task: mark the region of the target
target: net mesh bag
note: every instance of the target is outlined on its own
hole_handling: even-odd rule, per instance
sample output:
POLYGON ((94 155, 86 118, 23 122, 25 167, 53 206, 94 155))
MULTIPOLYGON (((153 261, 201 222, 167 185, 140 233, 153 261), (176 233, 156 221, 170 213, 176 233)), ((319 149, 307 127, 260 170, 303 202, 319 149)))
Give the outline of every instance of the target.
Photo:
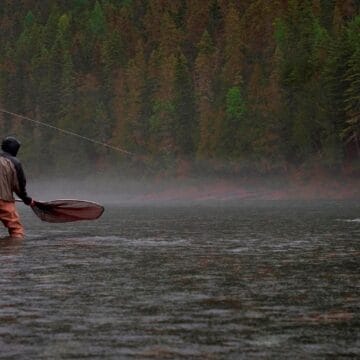
POLYGON ((104 211, 104 207, 98 204, 92 202, 80 200, 53 200, 55 201, 43 202, 35 201, 33 205, 32 204, 32 209, 37 216, 42 220, 47 222, 56 223, 71 222, 75 221, 88 220, 92 220, 96 219, 100 217, 104 211))

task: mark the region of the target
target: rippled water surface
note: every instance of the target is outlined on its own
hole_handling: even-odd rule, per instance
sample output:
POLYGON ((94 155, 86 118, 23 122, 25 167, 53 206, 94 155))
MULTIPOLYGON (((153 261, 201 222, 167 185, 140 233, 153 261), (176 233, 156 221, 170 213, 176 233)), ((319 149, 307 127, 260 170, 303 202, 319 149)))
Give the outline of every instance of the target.
POLYGON ((152 359, 229 359, 346 358, 360 356, 359 325, 359 275, 360 205, 356 203, 299 203, 269 202, 237 205, 184 206, 108 207, 102 218, 95 222, 56 224, 41 223, 26 207, 20 208, 28 236, 23 243, 0 239, 0 359, 152 359))

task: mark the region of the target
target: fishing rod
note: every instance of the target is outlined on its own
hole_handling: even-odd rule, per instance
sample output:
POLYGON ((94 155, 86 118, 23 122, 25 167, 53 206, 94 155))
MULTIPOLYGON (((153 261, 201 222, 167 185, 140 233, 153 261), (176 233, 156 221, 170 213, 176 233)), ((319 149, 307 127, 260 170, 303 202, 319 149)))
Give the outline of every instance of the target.
POLYGON ((131 156, 135 156, 135 154, 126 150, 120 148, 88 137, 79 134, 72 131, 60 128, 38 120, 35 120, 26 116, 19 114, 3 109, 0 108, 0 112, 19 118, 25 120, 29 121, 37 125, 41 125, 63 133, 69 135, 74 136, 93 143, 98 145, 102 145, 103 146, 122 153, 131 156))

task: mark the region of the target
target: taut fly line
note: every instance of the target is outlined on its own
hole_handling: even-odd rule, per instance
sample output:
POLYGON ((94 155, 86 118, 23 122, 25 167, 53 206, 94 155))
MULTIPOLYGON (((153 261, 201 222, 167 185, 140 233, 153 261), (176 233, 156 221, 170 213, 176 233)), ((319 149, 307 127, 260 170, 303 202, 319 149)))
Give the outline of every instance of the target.
POLYGON ((0 112, 25 120, 29 121, 35 124, 44 126, 58 131, 68 135, 77 137, 95 144, 103 146, 111 149, 131 156, 135 154, 115 146, 87 137, 68 130, 57 127, 41 121, 32 119, 26 116, 15 113, 4 109, 0 109, 0 112))

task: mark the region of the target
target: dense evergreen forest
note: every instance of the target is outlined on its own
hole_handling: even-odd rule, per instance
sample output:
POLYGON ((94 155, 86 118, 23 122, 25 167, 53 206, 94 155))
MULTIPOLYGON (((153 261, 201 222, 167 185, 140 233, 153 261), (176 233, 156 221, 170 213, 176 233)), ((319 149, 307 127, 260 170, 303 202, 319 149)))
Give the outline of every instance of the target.
POLYGON ((3 0, 0 5, 0 107, 126 150, 138 154, 134 158, 0 112, 0 134, 16 134, 23 143, 22 159, 32 173, 41 175, 51 170, 75 172, 81 169, 105 171, 111 168, 138 167, 158 172, 189 173, 206 168, 214 171, 236 173, 248 171, 264 174, 286 172, 292 167, 320 166, 332 170, 359 168, 360 144, 360 0, 52 0, 3 0))

